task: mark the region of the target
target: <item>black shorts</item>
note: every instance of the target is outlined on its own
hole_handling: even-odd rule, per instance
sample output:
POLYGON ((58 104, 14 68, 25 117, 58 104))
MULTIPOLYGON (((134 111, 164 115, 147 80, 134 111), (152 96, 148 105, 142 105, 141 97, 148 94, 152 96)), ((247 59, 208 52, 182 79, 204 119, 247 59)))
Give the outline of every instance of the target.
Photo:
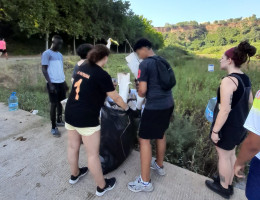
POLYGON ((170 108, 163 110, 152 110, 144 109, 141 119, 141 121, 139 129, 139 137, 143 139, 162 139, 165 133, 169 126, 171 117, 173 112, 174 106, 170 108))
POLYGON ((7 53, 7 50, 5 49, 0 49, 0 52, 5 53, 7 53))
POLYGON ((55 87, 56 92, 54 93, 50 93, 49 85, 47 82, 47 88, 49 96, 49 99, 51 103, 56 103, 60 102, 65 99, 66 99, 66 84, 65 82, 63 83, 52 83, 55 87))
MULTIPOLYGON (((220 139, 217 144, 213 143, 220 148, 228 151, 232 150, 237 146, 241 144, 246 137, 247 133, 246 129, 243 127, 235 127, 230 125, 224 124, 224 125, 220 131, 219 130, 219 135, 220 139)), ((211 139, 211 134, 212 132, 211 130, 210 137, 211 139)))

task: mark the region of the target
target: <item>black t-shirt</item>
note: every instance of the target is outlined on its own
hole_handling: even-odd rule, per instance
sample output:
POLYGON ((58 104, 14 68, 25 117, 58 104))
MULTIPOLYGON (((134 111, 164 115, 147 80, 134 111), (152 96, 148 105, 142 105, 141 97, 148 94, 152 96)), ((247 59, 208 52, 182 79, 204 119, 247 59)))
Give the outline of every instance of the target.
MULTIPOLYGON (((231 107, 233 109, 237 104, 240 100, 244 92, 244 90, 243 85, 239 79, 236 80, 238 80, 238 84, 237 89, 234 93, 233 91, 233 95, 231 107)), ((246 88, 247 87, 251 87, 251 82, 249 78, 246 74, 233 73, 229 75, 233 76, 231 75, 233 74, 238 75, 242 80, 246 88)), ((220 102, 220 88, 219 86, 218 93, 218 97, 219 97, 217 101, 218 101, 219 104, 220 102)))
POLYGON ((139 67, 138 80, 138 81, 142 81, 147 82, 147 87, 146 100, 145 108, 151 110, 162 110, 167 109, 173 106, 174 104, 173 100, 172 91, 171 90, 167 91, 163 90, 160 85, 159 80, 157 67, 156 63, 157 62, 153 59, 149 57, 142 61, 139 67))
POLYGON ((100 110, 104 103, 106 96, 106 92, 111 92, 115 90, 111 79, 110 75, 100 67, 95 64, 86 63, 86 64, 81 65, 76 75, 73 83, 71 92, 66 106, 65 113, 65 122, 73 126, 82 128, 83 127, 94 127, 99 125, 99 116, 100 110))

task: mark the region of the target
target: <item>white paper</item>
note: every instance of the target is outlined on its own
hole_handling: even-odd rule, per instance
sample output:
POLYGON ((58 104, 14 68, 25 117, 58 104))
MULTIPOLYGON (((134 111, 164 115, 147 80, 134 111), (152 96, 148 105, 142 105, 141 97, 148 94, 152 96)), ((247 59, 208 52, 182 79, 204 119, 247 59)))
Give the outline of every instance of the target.
POLYGON ((142 61, 143 60, 140 60, 135 52, 132 53, 125 58, 127 62, 127 64, 131 71, 134 75, 137 80, 138 74, 139 66, 142 61))

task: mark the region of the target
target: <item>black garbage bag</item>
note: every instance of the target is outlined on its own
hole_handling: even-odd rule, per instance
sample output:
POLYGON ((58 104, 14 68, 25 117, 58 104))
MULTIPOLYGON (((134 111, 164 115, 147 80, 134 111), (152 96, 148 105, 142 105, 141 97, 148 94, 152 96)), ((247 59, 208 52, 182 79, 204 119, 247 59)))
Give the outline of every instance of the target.
POLYGON ((138 126, 140 119, 134 119, 127 115, 125 111, 118 110, 104 106, 101 110, 101 133, 100 152, 100 156, 103 173, 106 174, 114 170, 120 166, 126 159, 131 152, 137 139, 137 132, 138 126))

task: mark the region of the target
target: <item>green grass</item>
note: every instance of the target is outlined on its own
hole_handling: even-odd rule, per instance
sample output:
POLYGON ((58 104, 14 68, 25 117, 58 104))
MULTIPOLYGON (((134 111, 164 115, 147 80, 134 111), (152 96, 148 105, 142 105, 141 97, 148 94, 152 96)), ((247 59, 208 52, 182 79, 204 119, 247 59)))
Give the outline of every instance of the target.
MULTIPOLYGON (((175 101, 174 119, 170 125, 170 127, 167 131, 167 150, 165 160, 204 175, 209 175, 215 172, 217 159, 214 148, 208 138, 210 125, 206 120, 204 116, 205 107, 210 98, 216 96, 216 91, 223 76, 225 76, 225 72, 219 70, 219 59, 197 57, 172 49, 165 49, 157 52, 158 54, 166 57, 173 66, 177 81, 177 85, 173 90, 173 94, 175 101), (215 72, 207 72, 208 64, 215 64, 215 72)), ((34 110, 39 110, 39 114, 47 119, 49 118, 49 104, 48 95, 46 89, 46 83, 41 72, 41 67, 39 61, 20 61, 5 67, 0 73, 1 82, 0 83, 0 101, 6 103, 12 91, 16 91, 19 99, 19 108, 29 111, 34 110)), ((117 73, 122 72, 130 72, 125 61, 125 54, 112 54, 105 69, 113 77, 117 77, 117 73)), ((243 69, 249 76, 252 82, 254 94, 259 89, 260 83, 260 62, 252 61, 248 67, 243 69)), ((74 56, 70 57, 64 56, 64 66, 67 84, 71 87, 71 75, 75 64, 79 58, 74 56)), ((133 82, 134 77, 130 76, 133 82)))

